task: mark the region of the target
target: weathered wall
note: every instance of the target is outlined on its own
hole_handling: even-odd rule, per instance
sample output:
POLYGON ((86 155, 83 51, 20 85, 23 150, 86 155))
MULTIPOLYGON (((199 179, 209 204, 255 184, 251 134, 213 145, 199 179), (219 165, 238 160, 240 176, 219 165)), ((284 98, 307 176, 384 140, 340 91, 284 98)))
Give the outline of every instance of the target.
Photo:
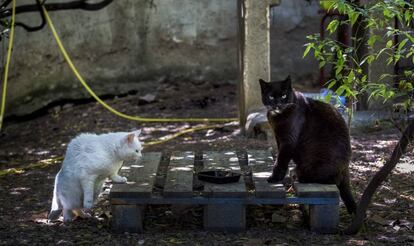
POLYGON ((303 0, 282 0, 281 5, 271 10, 271 63, 272 68, 271 77, 274 80, 281 80, 285 78, 290 74, 293 80, 294 86, 307 89, 318 84, 319 72, 317 61, 310 54, 303 60, 304 44, 308 43, 306 36, 314 33, 318 33, 322 15, 318 13, 319 7, 318 1, 311 1, 311 3, 303 0))
MULTIPOLYGON (((182 77, 194 80, 217 81, 236 81, 238 76, 237 65, 237 0, 116 0, 104 9, 93 12, 77 10, 49 12, 70 55, 83 76, 98 93, 118 93, 133 89, 138 90, 144 86, 155 86, 167 77, 182 77)), ((55 100, 66 98, 79 98, 87 95, 75 78, 60 54, 48 28, 32 33, 27 33, 19 27, 16 29, 15 46, 12 59, 7 108, 7 114, 26 114, 42 107, 55 100)), ((272 74, 283 77, 290 72, 294 78, 314 78, 317 73, 317 65, 307 60, 301 61, 305 33, 310 33, 318 30, 318 18, 315 12, 315 6, 309 6, 304 0, 283 0, 272 30, 272 74)), ((18 20, 30 24, 41 23, 38 13, 17 15, 18 20)), ((19 0, 18 4, 32 4, 33 0, 19 0)))
MULTIPOLYGON (((118 93, 125 90, 138 89, 142 86, 155 86, 150 82, 157 81, 164 76, 175 76, 186 77, 196 80, 218 80, 222 81, 235 80, 237 76, 237 17, 235 0, 205 0, 201 1, 185 0, 117 0, 101 11, 89 12, 77 10, 50 12, 51 17, 68 51, 81 73, 98 93, 118 93)), ((12 61, 7 113, 12 114, 25 114, 58 99, 83 97, 85 93, 60 55, 48 28, 32 33, 27 33, 18 27, 16 31, 16 40, 12 61)), ((18 20, 30 24, 41 23, 38 14, 18 14, 18 20)), ((33 3, 33 1, 18 1, 18 4, 33 3)))

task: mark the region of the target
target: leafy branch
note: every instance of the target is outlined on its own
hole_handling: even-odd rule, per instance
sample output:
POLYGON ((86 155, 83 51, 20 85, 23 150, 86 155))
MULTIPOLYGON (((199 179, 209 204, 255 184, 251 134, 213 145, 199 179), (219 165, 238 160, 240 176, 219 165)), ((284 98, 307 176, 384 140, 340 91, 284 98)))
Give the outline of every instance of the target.
MULTIPOLYGON (((348 18, 332 19, 326 29, 330 34, 334 34, 342 24, 353 28, 352 45, 344 44, 330 37, 322 39, 318 33, 307 37, 310 42, 305 45, 304 58, 312 52, 320 67, 332 67, 332 78, 324 85, 329 89, 333 90, 337 95, 346 97, 351 101, 357 102, 366 94, 368 100, 377 100, 392 111, 401 110, 405 113, 408 120, 407 127, 402 132, 402 136, 389 159, 380 170, 375 174, 365 190, 358 204, 357 212, 350 226, 344 232, 348 234, 354 234, 358 232, 362 225, 369 205, 373 196, 377 189, 388 176, 397 164, 400 158, 406 151, 408 145, 414 140, 414 119, 408 117, 408 113, 414 108, 414 73, 413 68, 407 69, 401 74, 392 74, 384 72, 378 78, 369 76, 368 68, 378 62, 394 67, 402 58, 414 62, 414 34, 412 30, 414 23, 414 6, 411 1, 403 0, 390 0, 368 1, 363 5, 355 0, 330 0, 321 2, 328 11, 335 11, 348 18), (367 47, 366 52, 361 52, 361 47, 367 47)), ((351 109, 353 105, 348 105, 351 109)))

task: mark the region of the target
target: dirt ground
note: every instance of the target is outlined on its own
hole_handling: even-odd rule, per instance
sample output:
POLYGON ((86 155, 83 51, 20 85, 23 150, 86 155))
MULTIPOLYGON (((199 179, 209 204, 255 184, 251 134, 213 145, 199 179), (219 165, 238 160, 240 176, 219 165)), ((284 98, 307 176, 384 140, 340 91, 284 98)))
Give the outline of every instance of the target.
MULTIPOLYGON (((95 217, 88 219, 79 219, 66 225, 61 222, 48 223, 46 219, 51 203, 54 178, 60 167, 61 162, 59 157, 63 156, 69 140, 82 132, 91 132, 102 133, 112 131, 126 131, 136 129, 143 129, 141 141, 147 142, 192 126, 185 123, 164 124, 156 123, 142 123, 124 120, 110 113, 95 102, 79 104, 75 102, 52 107, 45 113, 28 120, 7 120, 0 136, 0 245, 391 245, 414 245, 414 200, 413 159, 414 155, 412 147, 377 193, 370 207, 365 226, 362 232, 355 236, 331 235, 320 235, 309 231, 304 223, 298 206, 249 206, 247 213, 247 232, 234 234, 205 232, 202 227, 202 207, 168 206, 152 206, 148 208, 145 220, 145 234, 115 234, 110 230, 110 211, 106 190, 93 212, 95 217)), ((236 86, 231 84, 198 84, 182 81, 180 83, 166 82, 151 90, 105 100, 111 105, 127 114, 154 117, 237 117, 236 86), (156 96, 155 101, 146 101, 141 98, 149 93, 156 96)), ((351 165, 351 176, 355 195, 358 200, 371 177, 389 156, 399 137, 398 131, 374 127, 367 133, 352 134, 353 159, 351 165)), ((182 136, 171 141, 158 145, 145 147, 144 152, 155 151, 188 150, 241 150, 249 148, 257 149, 269 148, 267 140, 244 139, 236 123, 213 130, 204 130, 182 136)), ((340 225, 343 229, 349 224, 350 217, 341 203, 340 214, 340 225)))

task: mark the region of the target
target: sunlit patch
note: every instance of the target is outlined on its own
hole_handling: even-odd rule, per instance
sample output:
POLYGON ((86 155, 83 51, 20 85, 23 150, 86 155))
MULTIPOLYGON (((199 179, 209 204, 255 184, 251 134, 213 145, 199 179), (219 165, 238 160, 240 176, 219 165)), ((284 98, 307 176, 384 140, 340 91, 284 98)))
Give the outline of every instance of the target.
POLYGON ((236 166, 231 166, 230 169, 233 170, 238 170, 236 171, 240 170, 240 167, 236 166))
POLYGON ((18 187, 16 188, 12 188, 11 191, 27 191, 31 189, 32 188, 24 187, 18 187))
POLYGON ((46 150, 42 151, 39 151, 34 154, 38 155, 46 155, 50 153, 50 151, 46 150))
POLYGON ((266 162, 262 160, 252 160, 252 163, 251 164, 253 165, 258 164, 262 164, 266 162))
POLYGON ((41 218, 33 220, 35 223, 40 224, 49 224, 48 219, 39 219, 41 218))
POLYGON ((49 223, 47 218, 48 214, 47 210, 42 212, 38 212, 31 215, 30 220, 38 224, 51 224, 53 223, 49 223))
POLYGON ((237 162, 238 160, 238 158, 236 157, 232 157, 228 160, 231 162, 237 162))
POLYGON ((366 154, 371 154, 375 153, 374 150, 360 150, 356 152, 366 154))
POLYGON ((256 172, 258 173, 253 173, 253 177, 260 178, 266 178, 268 177, 273 173, 269 172, 256 172))
POLYGON ((129 166, 132 168, 141 168, 145 166, 143 165, 134 165, 136 164, 129 166))
POLYGON ((396 170, 401 173, 409 173, 414 172, 414 160, 412 160, 412 158, 408 156, 403 156, 405 157, 402 157, 396 167, 396 170))
POLYGON ((181 160, 185 158, 186 157, 173 156, 169 159, 172 160, 181 160))
POLYGON ((398 164, 396 168, 397 170, 398 171, 402 173, 409 173, 414 172, 414 165, 413 163, 405 162, 406 163, 402 163, 398 164))
POLYGON ((188 167, 174 167, 176 168, 172 168, 171 171, 192 171, 192 168, 188 167))
POLYGON ((394 140, 378 140, 376 144, 373 145, 373 147, 381 149, 386 148, 390 146, 395 144, 398 141, 394 140))

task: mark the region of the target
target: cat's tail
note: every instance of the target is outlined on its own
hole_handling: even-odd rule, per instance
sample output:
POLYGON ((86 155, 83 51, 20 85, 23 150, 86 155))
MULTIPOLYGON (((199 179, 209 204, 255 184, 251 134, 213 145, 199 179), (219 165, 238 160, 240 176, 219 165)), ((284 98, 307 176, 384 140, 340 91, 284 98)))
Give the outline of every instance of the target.
POLYGON ((355 214, 357 206, 352 194, 350 183, 349 174, 349 170, 347 170, 344 176, 338 186, 338 188, 340 192, 341 199, 342 199, 346 207, 349 214, 355 214))
POLYGON ((62 207, 57 194, 57 188, 58 178, 59 174, 57 175, 56 175, 54 187, 52 203, 51 210, 48 216, 48 220, 53 221, 58 219, 62 212, 62 207))

